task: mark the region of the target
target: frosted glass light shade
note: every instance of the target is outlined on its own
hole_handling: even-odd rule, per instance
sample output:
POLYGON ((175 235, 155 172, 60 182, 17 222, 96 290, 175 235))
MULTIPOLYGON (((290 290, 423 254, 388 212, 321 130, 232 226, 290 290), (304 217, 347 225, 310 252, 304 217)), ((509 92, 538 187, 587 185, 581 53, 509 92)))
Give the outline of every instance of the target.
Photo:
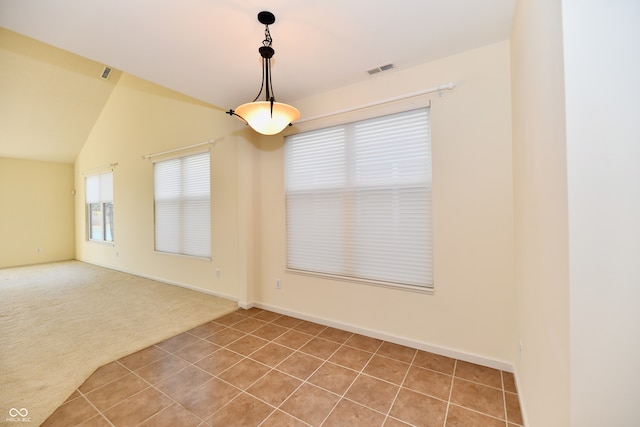
POLYGON ((271 112, 271 103, 267 101, 260 101, 242 104, 235 109, 235 114, 242 117, 255 131, 265 135, 273 135, 280 132, 291 123, 299 118, 300 114, 299 110, 294 107, 287 104, 276 102, 273 103, 273 112, 271 112))

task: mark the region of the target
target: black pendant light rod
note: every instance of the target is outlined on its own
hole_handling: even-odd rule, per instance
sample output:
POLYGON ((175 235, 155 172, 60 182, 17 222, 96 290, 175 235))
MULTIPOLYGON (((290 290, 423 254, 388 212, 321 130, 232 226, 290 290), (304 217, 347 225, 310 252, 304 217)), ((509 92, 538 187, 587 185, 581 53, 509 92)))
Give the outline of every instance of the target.
MULTIPOLYGON (((272 40, 269 29, 269 26, 275 22, 275 17, 271 12, 263 11, 258 14, 258 21, 265 25, 265 38, 259 48, 259 52, 262 58, 262 79, 260 91, 253 101, 256 102, 264 90, 266 95, 265 100, 270 102, 270 107, 271 117, 273 114, 273 107, 275 100, 273 93, 272 85, 271 81, 270 64, 271 59, 275 53, 274 49, 272 47, 272 40)), ((235 115, 245 120, 241 116, 237 115, 233 109, 231 109, 225 113, 231 116, 235 115)))

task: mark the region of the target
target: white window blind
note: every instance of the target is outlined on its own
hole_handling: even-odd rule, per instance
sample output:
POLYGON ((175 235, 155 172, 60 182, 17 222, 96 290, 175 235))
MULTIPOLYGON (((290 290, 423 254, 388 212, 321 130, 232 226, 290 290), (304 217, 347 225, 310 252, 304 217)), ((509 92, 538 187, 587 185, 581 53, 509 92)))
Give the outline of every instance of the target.
POLYGON ((287 264, 290 269, 405 285, 432 288, 431 152, 429 108, 415 110, 298 134, 286 137, 285 155, 287 239, 287 264))
POLYGON ((85 179, 85 189, 86 203, 92 203, 113 202, 113 174, 110 172, 102 174, 87 176, 85 179))
POLYGON ((210 153, 206 152, 154 163, 155 236, 155 251, 209 258, 211 254, 210 177, 210 153))

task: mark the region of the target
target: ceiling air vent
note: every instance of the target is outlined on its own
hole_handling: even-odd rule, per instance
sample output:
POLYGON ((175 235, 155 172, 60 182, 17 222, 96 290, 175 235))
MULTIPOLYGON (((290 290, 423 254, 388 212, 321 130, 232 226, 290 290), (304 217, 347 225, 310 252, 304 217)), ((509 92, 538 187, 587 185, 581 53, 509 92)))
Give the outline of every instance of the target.
POLYGON ((107 80, 112 70, 110 67, 105 67, 101 75, 101 78, 107 80))
POLYGON ((383 71, 386 71, 395 68, 394 64, 393 63, 389 63, 389 64, 384 65, 368 70, 367 69, 367 73, 370 75, 373 75, 383 71))

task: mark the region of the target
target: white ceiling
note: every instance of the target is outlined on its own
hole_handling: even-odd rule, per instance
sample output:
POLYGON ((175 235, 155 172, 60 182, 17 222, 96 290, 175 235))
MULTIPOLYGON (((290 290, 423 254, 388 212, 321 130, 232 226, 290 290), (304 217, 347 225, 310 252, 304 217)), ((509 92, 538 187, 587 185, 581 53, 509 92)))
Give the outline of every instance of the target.
POLYGON ((321 1, 297 0, 108 0, 0 0, 0 26, 54 46, 58 47, 226 109, 252 100, 259 90, 261 73, 258 49, 264 37, 264 26, 257 21, 257 12, 267 9, 276 15, 276 23, 270 26, 274 50, 273 82, 277 101, 289 102, 323 91, 371 78, 365 70, 392 62, 398 70, 509 38, 516 0, 325 0, 321 1))

